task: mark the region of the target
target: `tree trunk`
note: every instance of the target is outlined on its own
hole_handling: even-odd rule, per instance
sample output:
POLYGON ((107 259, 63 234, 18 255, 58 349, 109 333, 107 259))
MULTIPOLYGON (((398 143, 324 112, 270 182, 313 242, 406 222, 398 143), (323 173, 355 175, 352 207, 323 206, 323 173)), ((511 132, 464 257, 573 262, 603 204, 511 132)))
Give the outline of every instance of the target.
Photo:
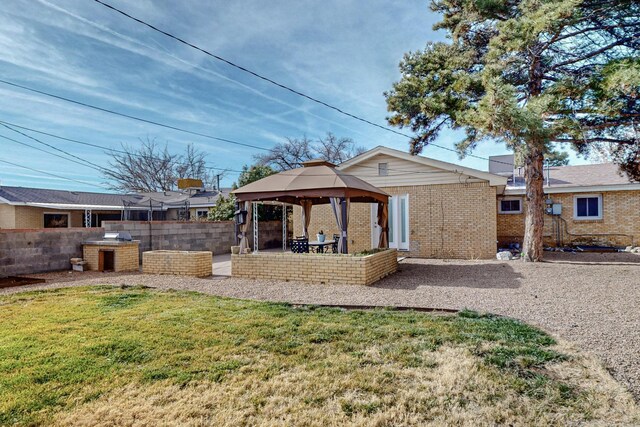
POLYGON ((543 257, 543 237, 544 215, 544 184, 543 151, 536 148, 530 148, 525 158, 526 207, 525 230, 523 246, 523 260, 531 262, 541 261, 543 257))

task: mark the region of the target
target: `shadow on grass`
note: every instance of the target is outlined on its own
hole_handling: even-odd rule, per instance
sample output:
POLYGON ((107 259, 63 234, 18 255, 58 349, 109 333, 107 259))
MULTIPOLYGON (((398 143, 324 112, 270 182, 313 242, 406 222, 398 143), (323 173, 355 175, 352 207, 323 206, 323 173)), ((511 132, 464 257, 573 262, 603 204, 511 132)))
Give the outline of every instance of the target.
POLYGON ((409 261, 400 264, 398 272, 385 278, 371 286, 375 288, 412 290, 421 287, 445 287, 491 289, 515 289, 520 287, 523 275, 515 271, 512 266, 506 263, 499 263, 465 264, 453 262, 445 264, 417 263, 409 261))

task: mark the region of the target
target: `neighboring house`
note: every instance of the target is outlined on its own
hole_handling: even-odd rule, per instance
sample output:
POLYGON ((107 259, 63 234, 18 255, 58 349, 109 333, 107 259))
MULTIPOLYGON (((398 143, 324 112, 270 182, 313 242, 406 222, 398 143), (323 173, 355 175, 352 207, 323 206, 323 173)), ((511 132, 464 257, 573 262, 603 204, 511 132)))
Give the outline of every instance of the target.
MULTIPOLYGON (((609 245, 619 246, 636 245, 640 242, 640 183, 635 183, 620 174, 617 165, 610 163, 585 165, 554 167, 545 169, 545 184, 544 189, 546 196, 544 235, 544 243, 551 246, 561 246, 570 244, 609 245)), ((525 205, 525 187, 522 171, 518 169, 514 171, 497 172, 508 176, 509 180, 504 194, 498 198, 498 239, 501 245, 516 242, 521 244, 524 233, 525 205)))
POLYGON ((193 190, 182 192, 164 192, 126 195, 18 187, 0 186, 0 228, 20 229, 82 227, 99 227, 104 220, 132 220, 147 221, 150 217, 154 220, 173 220, 205 217, 209 208, 214 206, 219 194, 228 194, 229 190, 217 191, 193 190))
MULTIPOLYGON (((524 232, 524 183, 522 177, 509 165, 513 163, 513 156, 496 156, 489 173, 384 147, 377 147, 339 165, 339 169, 356 176, 382 189, 391 195, 389 206, 389 245, 410 256, 437 258, 494 258, 498 247, 512 243, 522 243, 524 232)), ((618 174, 616 165, 611 164, 549 168, 549 181, 545 188, 550 210, 562 207, 559 215, 545 214, 545 243, 551 245, 586 243, 623 245, 637 244, 640 240, 640 184, 630 182, 618 174)), ((377 246, 380 230, 376 223, 376 206, 355 203, 350 205, 349 234, 349 252, 360 251, 377 246)), ((334 216, 327 204, 313 207, 309 232, 312 240, 320 229, 329 237, 337 231, 334 216)), ((297 206, 294 210, 294 235, 301 235, 301 210, 297 206)))
MULTIPOLYGON (((339 169, 356 176, 380 188, 391 195, 389 206, 389 245, 416 257, 457 258, 493 258, 496 251, 497 228, 496 197, 504 192, 507 182, 506 177, 420 156, 413 156, 405 152, 384 147, 377 147, 341 164, 339 169)), ((350 205, 349 232, 349 251, 354 252, 377 247, 380 230, 376 223, 376 205, 355 203, 350 205)), ((334 217, 328 204, 313 207, 309 231, 312 239, 321 228, 329 237, 337 231, 334 217)), ((294 211, 294 234, 299 235, 301 228, 301 211, 297 207, 294 211)))

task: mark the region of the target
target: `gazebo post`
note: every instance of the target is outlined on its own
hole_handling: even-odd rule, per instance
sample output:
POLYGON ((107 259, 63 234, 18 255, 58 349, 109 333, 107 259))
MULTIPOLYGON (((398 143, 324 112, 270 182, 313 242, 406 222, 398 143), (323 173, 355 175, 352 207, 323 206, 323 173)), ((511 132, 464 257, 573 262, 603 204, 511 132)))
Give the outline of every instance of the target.
POLYGON ((259 250, 259 243, 258 238, 259 240, 258 216, 258 206, 257 202, 253 202, 253 227, 254 247, 254 251, 256 254, 259 250))
POLYGON ((287 209, 286 205, 282 202, 282 240, 283 252, 285 252, 287 248, 287 209))
POLYGON ((341 203, 342 229, 343 227, 342 234, 342 247, 340 252, 344 254, 348 254, 348 215, 347 210, 348 202, 348 198, 341 198, 341 203))

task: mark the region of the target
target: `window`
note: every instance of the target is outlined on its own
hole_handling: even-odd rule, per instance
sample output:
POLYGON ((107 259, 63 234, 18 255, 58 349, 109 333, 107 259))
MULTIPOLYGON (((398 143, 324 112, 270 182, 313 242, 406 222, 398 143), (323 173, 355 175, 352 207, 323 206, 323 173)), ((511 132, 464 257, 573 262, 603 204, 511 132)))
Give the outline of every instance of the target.
POLYGON ((388 176, 388 163, 378 163, 378 172, 379 176, 388 176))
POLYGON ((522 208, 521 199, 503 199, 499 201, 499 213, 504 214, 518 214, 522 212, 522 208))
POLYGON ((209 209, 196 209, 196 218, 200 220, 204 220, 208 219, 208 217, 209 209))
POLYGON ((602 219, 602 195, 584 195, 582 196, 574 196, 574 219, 595 220, 602 219))
POLYGON ((59 213, 44 213, 44 228, 69 228, 69 214, 67 213, 57 214, 59 213))

